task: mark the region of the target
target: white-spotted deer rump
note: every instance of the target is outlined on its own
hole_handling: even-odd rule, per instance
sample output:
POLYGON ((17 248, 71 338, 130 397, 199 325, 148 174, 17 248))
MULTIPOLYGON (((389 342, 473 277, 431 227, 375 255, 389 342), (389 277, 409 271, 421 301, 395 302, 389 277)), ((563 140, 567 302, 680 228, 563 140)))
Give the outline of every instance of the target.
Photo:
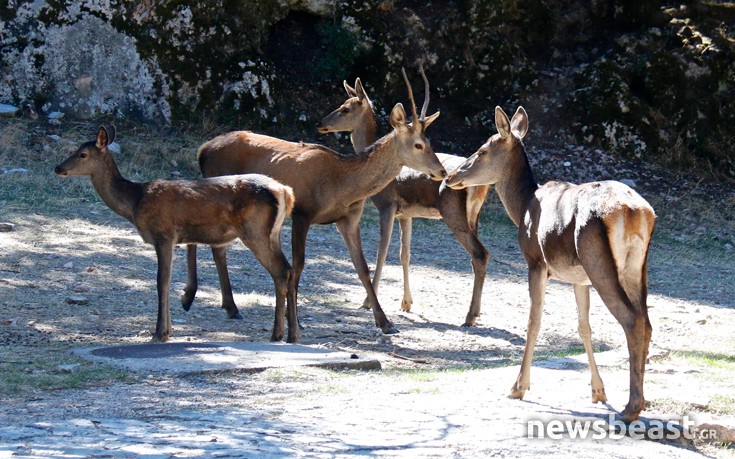
MULTIPOLYGON (((403 167, 397 177, 378 193, 370 198, 378 210, 380 218, 380 239, 375 270, 372 283, 377 294, 390 242, 395 218, 399 221, 401 238, 400 257, 403 270, 404 291, 401 307, 403 311, 410 311, 413 302, 409 284, 409 269, 411 254, 412 218, 442 219, 471 257, 474 276, 473 292, 470 307, 463 326, 474 326, 481 310, 481 301, 489 254, 478 238, 478 228, 479 214, 488 194, 489 186, 484 185, 458 190, 442 187, 440 183, 418 170, 403 167)), ((316 128, 322 134, 333 132, 350 132, 354 149, 357 153, 376 140, 376 131, 373 107, 358 77, 353 88, 343 81, 348 98, 341 106, 323 118, 316 128)), ((436 153, 446 170, 452 170, 464 162, 465 157, 436 153)), ((364 307, 369 307, 369 297, 364 300, 364 307)))
MULTIPOLYGON (((446 176, 446 172, 434 153, 424 131, 439 116, 439 112, 427 117, 428 90, 420 117, 417 113, 412 92, 404 72, 412 107, 413 119, 410 124, 402 104, 396 104, 389 115, 393 131, 356 155, 343 155, 319 145, 291 142, 246 131, 228 133, 212 139, 201 146, 197 156, 203 175, 207 177, 240 173, 259 173, 267 175, 291 187, 296 198, 292 219, 292 261, 295 272, 297 290, 304 263, 307 234, 311 225, 335 223, 349 251, 353 264, 366 291, 376 324, 386 334, 398 332, 382 310, 370 280, 369 270, 362 249, 359 224, 366 199, 384 188, 399 172, 404 165, 417 169, 440 181, 446 176)), ((189 245, 189 280, 181 301, 186 309, 190 306, 196 291, 196 246, 189 245)), ((226 262, 214 258, 221 278, 227 275, 226 262)), ((223 299, 227 296, 223 288, 223 299)))
POLYGON ((594 360, 589 321, 590 285, 596 289, 604 303, 624 329, 629 353, 630 379, 629 401, 622 414, 626 423, 637 419, 644 406, 643 385, 645 366, 652 330, 647 311, 647 259, 655 218, 654 210, 640 195, 622 183, 614 181, 591 182, 579 185, 563 182, 551 182, 539 187, 533 177, 522 141, 528 129, 528 118, 524 109, 520 106, 511 120, 499 106, 495 112, 498 133, 491 138, 447 179, 447 185, 456 188, 485 184, 494 186, 509 216, 519 228, 519 245, 528 265, 528 276, 531 305, 525 349, 520 373, 511 391, 511 398, 522 398, 530 386, 530 368, 541 319, 547 281, 551 278, 573 284, 578 311, 579 331, 589 360, 593 402, 606 402, 605 390, 594 360))
MULTIPOLYGON (((296 305, 294 273, 281 248, 280 233, 285 218, 290 214, 294 204, 292 189, 266 176, 253 174, 195 180, 156 180, 144 183, 131 182, 122 177, 108 148, 115 136, 114 128, 110 130, 101 127, 95 141, 85 143, 55 169, 58 176, 90 176, 93 185, 102 199, 111 209, 131 222, 137 229, 143 240, 155 247, 158 261, 157 285, 158 295, 158 316, 153 341, 167 341, 172 331, 169 303, 169 294, 174 246, 179 243, 198 243, 210 245, 215 253, 223 258, 229 244, 239 237, 269 273, 275 285, 276 307, 272 341, 280 341, 284 336, 284 319, 288 318, 288 342, 299 342, 299 332, 296 305)), ((241 317, 234 301, 227 310, 229 317, 241 317)))

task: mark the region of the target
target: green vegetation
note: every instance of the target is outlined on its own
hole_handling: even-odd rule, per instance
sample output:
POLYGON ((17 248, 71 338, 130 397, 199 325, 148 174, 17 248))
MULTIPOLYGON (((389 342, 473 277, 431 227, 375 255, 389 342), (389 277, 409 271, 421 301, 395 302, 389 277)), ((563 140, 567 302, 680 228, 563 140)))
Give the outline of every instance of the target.
POLYGON ((13 347, 12 352, 8 349, 0 350, 0 398, 22 398, 41 390, 58 390, 107 385, 116 382, 126 382, 134 379, 128 372, 108 366, 90 362, 81 359, 71 354, 68 347, 54 346, 48 346, 42 349, 29 349, 13 347), (73 366, 68 369, 64 369, 66 365, 73 366))

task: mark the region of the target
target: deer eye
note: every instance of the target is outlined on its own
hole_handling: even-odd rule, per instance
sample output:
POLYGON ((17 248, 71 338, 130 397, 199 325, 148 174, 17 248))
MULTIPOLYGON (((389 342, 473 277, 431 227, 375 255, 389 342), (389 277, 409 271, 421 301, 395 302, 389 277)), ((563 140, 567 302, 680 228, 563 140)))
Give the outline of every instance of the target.
POLYGON ((415 146, 416 149, 419 150, 423 150, 423 148, 424 148, 422 144, 418 143, 416 143, 415 146))
POLYGON ((345 114, 350 112, 350 108, 346 107, 344 107, 341 111, 342 113, 346 113, 345 114))
POLYGON ((83 152, 79 154, 79 157, 81 158, 85 158, 89 155, 85 152, 83 152))

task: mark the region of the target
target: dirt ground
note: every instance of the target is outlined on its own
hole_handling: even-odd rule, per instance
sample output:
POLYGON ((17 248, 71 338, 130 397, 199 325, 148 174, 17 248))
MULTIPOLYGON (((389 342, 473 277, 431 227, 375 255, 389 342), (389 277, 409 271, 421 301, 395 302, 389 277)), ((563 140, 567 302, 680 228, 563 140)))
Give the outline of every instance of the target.
MULTIPOLYGON (((525 264, 515 242, 515 231, 493 194, 484 211, 480 238, 492 253, 477 327, 461 328, 470 301, 472 277, 469 258, 441 221, 414 221, 411 286, 415 303, 410 313, 401 312, 402 281, 396 227, 379 294, 382 307, 401 333, 384 337, 374 325, 371 312, 358 308, 365 296, 341 239, 334 226, 313 227, 308 238, 306 267, 301 281, 299 303, 303 344, 375 355, 382 361, 383 376, 302 370, 254 375, 229 375, 185 381, 136 377, 119 381, 86 381, 78 387, 61 390, 6 391, 1 423, 29 424, 41 420, 106 414, 135 419, 160 411, 251 408, 293 416, 293 403, 317 400, 340 417, 339 404, 389 392, 396 411, 418 391, 471 408, 474 400, 485 410, 492 410, 493 400, 507 395, 524 350, 528 305, 525 264), (129 398, 133 388, 156 387, 153 398, 129 398), (501 369, 505 380, 482 381, 490 369, 501 369), (93 393, 97 404, 81 403, 93 393)), ((34 367, 39 353, 64 357, 69 347, 147 342, 156 319, 155 260, 153 249, 142 242, 132 226, 104 206, 88 187, 62 191, 75 205, 25 208, 6 198, 1 220, 15 224, 14 231, 0 234, 0 364, 9 372, 25 365, 40 374, 55 371, 53 367, 34 367), (83 296, 86 304, 69 304, 68 297, 83 296)), ((658 227, 650 254, 649 308, 653 330, 652 349, 646 377, 646 397, 650 405, 644 416, 671 416, 692 412, 731 420, 735 412, 735 383, 731 377, 735 362, 735 255, 733 251, 735 188, 722 185, 705 185, 630 164, 627 170, 599 152, 583 152, 595 170, 564 166, 566 152, 535 150, 534 163, 550 176, 565 172, 574 179, 606 178, 600 167, 616 177, 636 180, 638 191, 652 202, 658 213, 658 227)), ((230 273, 244 320, 227 320, 219 305, 218 281, 210 253, 200 246, 200 291, 190 312, 184 312, 177 301, 185 279, 185 248, 176 249, 172 297, 174 341, 268 341, 273 319, 272 281, 240 242, 229 251, 230 273)), ((582 354, 571 286, 550 282, 536 354, 538 360, 582 354)), ((626 352, 622 330, 593 291, 591 314, 594 346, 599 351, 626 352)), ((615 410, 621 410, 627 398, 626 366, 618 359, 612 365, 601 364, 601 374, 615 410)), ((565 400, 572 394, 586 397, 590 383, 563 385, 534 379, 530 397, 565 400)), ((364 248, 372 267, 378 238, 377 211, 368 203, 362 226, 364 248)), ((492 446, 473 449, 474 430, 465 432, 466 437, 449 456, 464 457, 493 452, 492 446)), ((700 443, 697 452, 726 457, 734 450, 700 443)), ((566 371, 588 381, 586 365, 565 365, 566 371)), ((613 453, 618 458, 645 454, 634 447, 613 453)), ((290 226, 283 233, 284 247, 290 247, 290 226)), ((511 410, 523 410, 526 402, 512 402, 511 410)), ((48 192, 24 190, 20 181, 17 193, 48 192)))

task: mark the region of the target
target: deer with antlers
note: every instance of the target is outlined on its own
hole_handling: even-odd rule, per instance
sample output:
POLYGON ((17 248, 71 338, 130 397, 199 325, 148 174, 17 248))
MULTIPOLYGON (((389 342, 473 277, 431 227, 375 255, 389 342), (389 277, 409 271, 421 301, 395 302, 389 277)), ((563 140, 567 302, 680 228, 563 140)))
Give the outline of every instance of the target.
MULTIPOLYGON (((299 330, 296 307, 294 272, 281 249, 280 234, 284 220, 292 212, 294 197, 291 188, 265 176, 253 174, 192 180, 156 180, 144 183, 131 182, 122 177, 108 147, 115 139, 115 130, 100 127, 95 141, 85 143, 54 169, 58 177, 90 176, 93 186, 105 203, 114 211, 133 223, 144 241, 154 246, 158 261, 157 285, 158 297, 158 316, 153 341, 167 341, 172 331, 169 296, 174 245, 181 243, 201 243, 210 245, 214 253, 223 258, 228 245, 239 237, 270 274, 275 285, 276 309, 272 340, 279 341, 284 338, 284 319, 288 317, 288 342, 299 342, 299 330)), ((225 306, 229 317, 239 317, 240 313, 234 303, 225 306)))
MULTIPOLYGON (((413 302, 409 282, 409 269, 411 254, 412 218, 442 219, 452 231, 471 258, 474 275, 473 291, 469 309, 463 326, 473 326, 480 314, 482 293, 489 258, 489 254, 478 237, 478 226, 479 214, 488 194, 489 186, 483 185, 457 190, 444 187, 440 188, 441 183, 421 172, 404 166, 397 177, 380 192, 370 198, 378 210, 380 221, 380 239, 373 281, 374 289, 377 293, 390 242, 395 218, 399 221, 401 238, 400 257, 403 270, 403 296, 401 307, 402 311, 410 311, 413 302)), ((341 106, 323 118, 317 126, 317 131, 323 134, 333 132, 349 132, 354 149, 358 153, 377 138, 373 106, 359 78, 357 77, 354 88, 343 82, 348 98, 341 106)), ((453 155, 436 153, 446 170, 452 170, 461 164, 466 158, 453 155)), ((363 307, 369 307, 369 298, 365 298, 363 307)))
MULTIPOLYGON (((296 198, 292 219, 292 260, 297 291, 304 264, 307 233, 311 225, 335 223, 348 249, 352 262, 365 289, 377 326, 386 334, 398 332, 382 310, 370 280, 369 270, 363 254, 359 225, 366 198, 383 189, 399 172, 402 166, 408 165, 439 181, 446 177, 446 171, 434 153, 424 132, 439 117, 439 112, 426 117, 429 100, 428 86, 420 117, 417 113, 410 84, 404 70, 403 74, 412 108, 413 119, 410 124, 402 104, 396 104, 391 111, 390 120, 393 130, 357 155, 343 155, 319 145, 291 142, 246 131, 233 132, 215 138, 200 146, 197 156, 203 175, 207 177, 239 173, 259 173, 267 175, 292 188, 296 198)), ((181 302, 185 308, 189 308, 196 292, 196 245, 189 245, 189 279, 181 302)), ((227 276, 227 267, 224 259, 214 259, 221 278, 227 276)))
POLYGON ((629 422, 636 420, 644 407, 643 384, 645 366, 652 329, 647 312, 647 260, 655 219, 654 210, 640 195, 622 183, 615 181, 590 182, 579 185, 563 182, 552 182, 539 186, 534 179, 522 141, 528 129, 528 116, 520 106, 511 120, 499 106, 495 108, 496 133, 445 180, 454 189, 485 184, 494 186, 511 220, 519 227, 518 242, 528 265, 528 278, 531 303, 526 343, 520 372, 509 396, 521 399, 530 386, 530 369, 542 314, 546 284, 550 278, 573 284, 578 311, 579 330, 587 355, 591 371, 592 402, 605 402, 607 398, 594 358, 589 321, 590 285, 597 291, 608 309, 621 325, 625 333, 629 353, 630 385, 629 400, 622 414, 623 420, 629 422))

